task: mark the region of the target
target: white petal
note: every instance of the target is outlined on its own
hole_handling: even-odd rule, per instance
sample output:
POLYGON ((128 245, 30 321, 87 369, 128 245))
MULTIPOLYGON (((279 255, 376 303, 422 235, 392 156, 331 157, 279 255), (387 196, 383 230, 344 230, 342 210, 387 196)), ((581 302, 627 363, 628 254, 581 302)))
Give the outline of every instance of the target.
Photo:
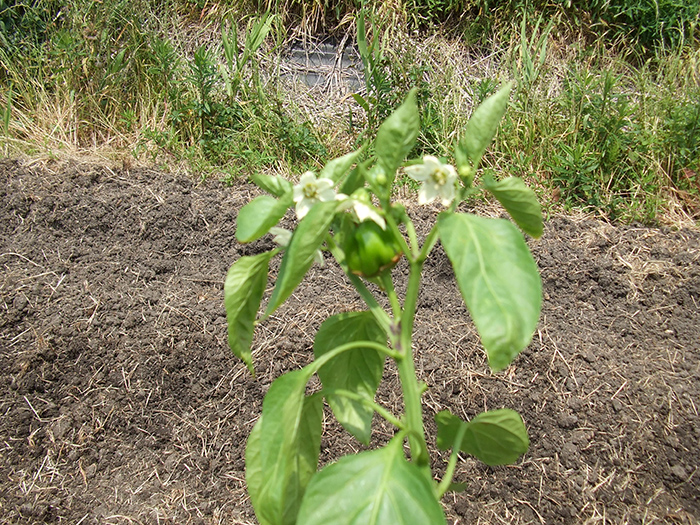
POLYGON ((428 183, 424 183, 421 187, 419 191, 419 205, 427 204, 433 201, 438 195, 438 187, 434 184, 428 183))
POLYGON ((323 202, 334 201, 336 196, 334 189, 330 188, 322 189, 318 188, 318 199, 323 202))
POLYGON ((324 191, 329 188, 333 188, 334 184, 334 183, 331 179, 325 178, 320 178, 316 181, 317 189, 319 192, 324 191))
POLYGON ((429 178, 431 172, 422 164, 417 165, 409 166, 404 167, 404 172, 411 178, 419 182, 423 182, 429 178))
POLYGON ((441 168, 442 164, 439 159, 431 155, 425 155, 423 158, 423 164, 429 174, 436 170, 441 168))
POLYGON ((323 254, 321 250, 316 250, 315 254, 314 255, 314 261, 322 267, 325 266, 325 260, 323 256, 323 254))
POLYGON ((274 236, 273 241, 281 246, 286 247, 289 243, 292 236, 292 232, 283 228, 277 227, 273 227, 268 231, 274 236))
POLYGON ((440 188, 441 203, 445 206, 449 206, 454 199, 455 195, 455 189, 454 182, 450 183, 448 182, 440 188))
POLYGON ((381 227, 382 229, 386 229, 386 223, 382 216, 373 208, 370 206, 360 202, 355 202, 354 210, 360 222, 363 222, 368 219, 373 221, 381 227))
POLYGON ((314 173, 310 171, 308 171, 303 174, 300 178, 299 186, 303 186, 310 183, 315 183, 316 181, 316 177, 314 173))
POLYGON ((448 164, 444 164, 443 167, 448 173, 447 181, 446 184, 453 184, 457 179, 458 175, 456 170, 452 165, 448 164))
POLYGON ((293 202, 297 202, 301 201, 304 197, 303 189, 301 185, 297 185, 293 187, 293 202))
POLYGON ((312 199, 303 199, 297 203, 295 210, 298 220, 303 219, 305 215, 309 212, 315 201, 312 199))

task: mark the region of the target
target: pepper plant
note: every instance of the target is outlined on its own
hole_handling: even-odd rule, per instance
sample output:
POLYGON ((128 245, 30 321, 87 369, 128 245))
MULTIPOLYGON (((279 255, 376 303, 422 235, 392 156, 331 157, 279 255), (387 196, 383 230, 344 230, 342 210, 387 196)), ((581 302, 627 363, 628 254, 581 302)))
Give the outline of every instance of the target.
POLYGON ((534 193, 518 178, 496 179, 486 172, 475 182, 478 165, 507 107, 511 85, 506 85, 475 110, 454 150, 455 167, 429 155, 415 162, 405 162, 419 132, 419 115, 414 93, 380 125, 372 147, 331 160, 317 175, 307 171, 296 185, 280 176, 256 175, 251 179, 266 192, 243 207, 238 214, 236 236, 239 242, 251 242, 271 232, 279 246, 267 252, 239 258, 231 267, 224 283, 230 348, 254 372, 251 350, 254 328, 274 312, 293 292, 315 261, 323 263, 323 251, 331 254, 366 304, 366 309, 333 315, 322 323, 313 342, 314 362, 274 379, 263 401, 262 413, 249 436, 246 449, 246 480, 252 505, 261 524, 445 524, 440 498, 448 491, 460 489, 452 480, 460 451, 491 465, 510 464, 526 451, 530 442, 521 416, 511 409, 494 409, 465 422, 445 409, 435 416, 437 424, 436 447, 451 451, 442 480, 434 479, 424 427, 421 396, 427 387, 415 374, 412 339, 422 268, 439 240, 454 270, 457 283, 480 336, 492 371, 501 371, 531 342, 541 308, 541 283, 538 271, 521 231, 538 238, 542 232, 542 214, 534 193), (395 427, 395 435, 385 447, 349 455, 318 470, 324 400, 344 429, 364 445, 370 445, 372 419, 375 413, 395 427), (439 199, 444 207, 426 237, 420 240, 406 208, 392 201, 392 191, 399 171, 422 183, 418 196, 421 205, 439 199), (395 360, 403 396, 404 414, 394 414, 374 400, 387 358, 395 360), (512 219, 486 218, 456 211, 460 202, 484 190, 499 200, 512 219), (409 269, 405 293, 396 292, 391 268, 403 257, 409 269), (270 298, 261 312, 271 258, 281 253, 282 259, 270 298), (299 224, 292 233, 276 226, 291 206, 295 209, 299 224), (307 383, 317 373, 322 389, 307 394, 307 383), (411 454, 403 452, 407 440, 411 454))

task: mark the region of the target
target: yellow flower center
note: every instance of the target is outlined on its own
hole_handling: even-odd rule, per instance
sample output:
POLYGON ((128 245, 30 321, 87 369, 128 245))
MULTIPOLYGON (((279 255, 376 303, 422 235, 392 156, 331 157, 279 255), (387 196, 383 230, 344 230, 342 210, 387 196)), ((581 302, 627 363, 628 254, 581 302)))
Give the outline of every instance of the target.
POLYGON ((316 199, 318 194, 317 185, 313 182, 309 182, 303 186, 303 193, 305 198, 310 199, 316 199))
POLYGON ((430 176, 433 181, 439 186, 443 186, 447 183, 448 174, 446 170, 441 167, 433 170, 430 176))

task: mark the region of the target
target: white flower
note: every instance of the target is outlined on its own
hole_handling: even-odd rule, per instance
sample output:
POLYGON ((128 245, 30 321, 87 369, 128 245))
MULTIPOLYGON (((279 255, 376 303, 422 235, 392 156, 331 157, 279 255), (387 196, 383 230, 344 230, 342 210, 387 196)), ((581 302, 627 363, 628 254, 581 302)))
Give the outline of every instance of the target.
POLYGON ((292 232, 283 228, 277 227, 273 227, 268 231, 274 236, 272 241, 283 247, 288 246, 292 236, 292 232))
MULTIPOLYGON (((293 232, 279 227, 273 227, 268 231, 274 236, 273 241, 279 245, 283 247, 287 247, 292 238, 293 232)), ((324 266, 325 262, 323 255, 320 249, 315 251, 314 258, 314 262, 318 263, 320 266, 324 266)))
POLYGON ((368 196, 357 191, 350 197, 344 194, 338 194, 335 199, 342 202, 341 209, 352 209, 359 223, 363 222, 368 219, 373 221, 379 225, 382 229, 386 229, 386 223, 384 219, 374 207, 370 204, 368 196))
POLYGON ((293 200, 296 204, 295 210, 299 221, 303 218, 317 201, 331 201, 335 199, 335 192, 333 188, 334 184, 332 180, 325 178, 319 178, 318 180, 313 172, 308 171, 301 176, 299 184, 293 186, 293 200))
POLYGON ((434 156, 427 155, 423 157, 423 163, 419 165, 409 166, 404 168, 405 173, 410 177, 415 180, 423 183, 419 191, 419 204, 426 204, 432 202, 435 198, 439 197, 443 205, 447 206, 451 203, 455 196, 455 183, 457 179, 457 173, 454 167, 448 164, 443 164, 434 156))

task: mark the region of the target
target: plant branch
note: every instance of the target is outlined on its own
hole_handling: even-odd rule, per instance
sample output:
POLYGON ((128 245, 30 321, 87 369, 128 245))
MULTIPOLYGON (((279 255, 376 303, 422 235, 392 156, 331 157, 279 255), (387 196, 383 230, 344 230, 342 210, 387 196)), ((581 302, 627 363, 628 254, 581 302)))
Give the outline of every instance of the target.
POLYGON ((437 488, 438 498, 440 500, 448 490, 451 485, 458 457, 460 451, 461 443, 467 428, 467 425, 461 425, 457 432, 453 445, 447 468, 444 476, 437 488))
POLYGON ((385 289, 388 298, 389 298, 395 320, 398 321, 401 319, 402 313, 402 309, 399 301, 398 296, 394 288, 393 281, 390 271, 386 271, 380 276, 381 282, 385 289))
MULTIPOLYGON (((391 229, 394 233, 395 237, 399 242, 401 246, 401 250, 405 253, 408 258, 414 256, 417 252, 416 246, 415 246, 412 238, 411 243, 414 247, 413 251, 407 243, 404 236, 399 229, 397 224, 388 207, 387 206, 385 216, 387 222, 391 229)), ((415 231, 414 234, 415 237, 415 231)))
POLYGON ((420 253, 417 258, 416 261, 422 264, 427 258, 434 247, 438 239, 438 233, 437 224, 434 224, 427 237, 426 238, 420 253))
POLYGON ((404 395, 405 419, 408 431, 412 458, 419 467, 424 470, 427 477, 432 480, 429 458, 422 419, 421 388, 416 376, 412 352, 412 333, 423 263, 412 261, 410 270, 409 279, 400 327, 399 351, 402 357, 397 362, 402 387, 404 395))
POLYGON ((303 368, 305 370, 310 374, 314 374, 329 361, 341 354, 347 351, 357 348, 371 348, 380 352, 396 360, 399 354, 394 350, 390 349, 385 346, 373 341, 353 341, 351 342, 340 345, 325 353, 303 368))
POLYGON ((405 430, 405 426, 403 422, 386 409, 372 400, 358 393, 342 389, 323 389, 323 395, 336 395, 348 398, 349 399, 360 402, 366 406, 371 408, 387 421, 401 430, 405 430))

